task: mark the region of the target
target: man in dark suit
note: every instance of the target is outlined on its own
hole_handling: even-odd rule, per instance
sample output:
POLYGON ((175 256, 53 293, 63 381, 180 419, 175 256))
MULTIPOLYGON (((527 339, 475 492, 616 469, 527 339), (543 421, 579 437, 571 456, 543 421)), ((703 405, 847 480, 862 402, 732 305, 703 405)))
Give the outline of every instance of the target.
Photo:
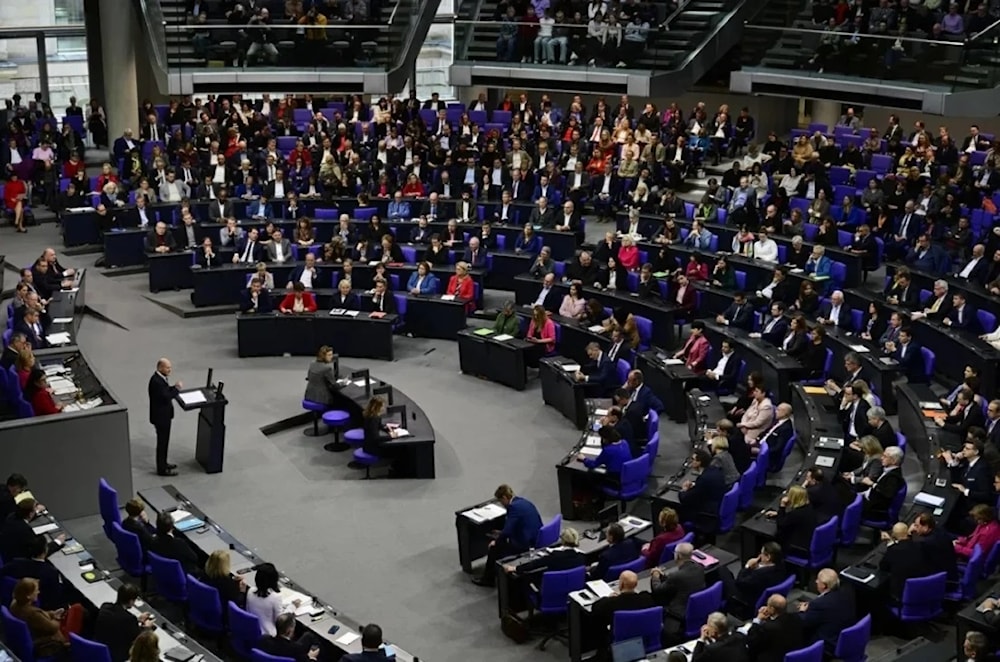
POLYGON ((382 629, 377 624, 371 623, 364 626, 361 630, 361 638, 362 652, 349 654, 340 658, 341 662, 384 662, 386 659, 386 653, 383 649, 382 629))
POLYGON ((542 525, 541 518, 535 505, 527 499, 515 495, 513 490, 508 484, 502 484, 494 491, 494 497, 508 511, 504 529, 489 543, 486 563, 482 576, 473 580, 475 584, 482 586, 494 586, 497 559, 523 552, 534 546, 538 532, 542 525))
POLYGON ((749 332, 753 330, 754 320, 754 312, 753 308, 746 300, 746 293, 739 291, 733 295, 733 303, 727 308, 725 312, 717 316, 716 321, 720 324, 737 328, 742 329, 749 332))
POLYGON ((817 314, 817 321, 821 324, 834 326, 839 329, 845 331, 851 331, 851 310, 844 300, 843 292, 838 289, 831 293, 829 301, 825 301, 820 304, 817 314))
POLYGON ((633 444, 647 441, 647 426, 644 420, 645 414, 639 405, 630 404, 630 392, 624 388, 618 388, 612 395, 613 405, 620 411, 620 419, 628 424, 629 436, 622 436, 633 444))
POLYGON ((709 614, 707 621, 701 628, 700 636, 695 646, 691 660, 698 662, 750 662, 745 636, 739 632, 731 631, 726 614, 717 611, 709 614))
POLYGON ((234 217, 234 206, 232 201, 228 197, 228 191, 224 186, 218 190, 216 200, 208 202, 208 217, 211 222, 222 224, 228 219, 234 217))
MULTIPOLYGON (((26 335, 21 332, 15 332, 11 335, 9 344, 5 347, 0 355, 0 369, 7 370, 14 364, 20 352, 24 349, 30 346, 26 335)), ((3 517, 0 517, 1 522, 3 517)))
POLYGON ((602 633, 610 627, 615 611, 632 611, 650 608, 656 606, 652 595, 647 592, 636 592, 638 581, 636 573, 629 571, 623 571, 619 577, 617 594, 602 598, 595 602, 591 611, 595 621, 595 625, 602 633))
POLYGON ((300 282, 309 290, 325 287, 329 281, 324 280, 325 273, 317 264, 317 260, 315 254, 311 252, 306 252, 303 264, 299 265, 293 270, 289 279, 288 286, 294 287, 295 282, 300 282))
POLYGON ((715 366, 709 369, 701 376, 688 382, 688 388, 696 387, 712 391, 724 389, 730 392, 735 392, 741 362, 740 358, 736 355, 729 340, 725 339, 720 344, 720 357, 715 366))
POLYGON ((155 113, 150 113, 140 128, 140 142, 151 141, 166 142, 169 136, 166 126, 159 122, 158 117, 155 113))
POLYGON ((819 571, 815 583, 819 596, 808 602, 801 602, 797 608, 805 631, 807 642, 823 640, 831 649, 835 646, 841 631, 855 623, 855 600, 848 592, 840 590, 838 573, 828 567, 819 571))
POLYGON ((821 521, 826 521, 835 516, 841 517, 846 506, 843 499, 832 481, 832 477, 828 478, 822 467, 814 466, 808 469, 804 483, 809 497, 810 503, 816 510, 821 521))
POLYGON ((383 278, 375 282, 374 292, 369 303, 370 308, 370 312, 375 312, 389 314, 394 314, 396 311, 396 303, 393 294, 387 290, 387 285, 383 278))
POLYGON ((911 578, 925 576, 931 573, 918 543, 911 539, 908 525, 901 521, 893 525, 890 534, 882 534, 883 540, 888 539, 887 547, 883 557, 879 564, 879 569, 889 573, 889 585, 891 597, 897 600, 901 598, 905 581, 911 578))
POLYGON ((587 384, 590 390, 599 397, 606 397, 609 392, 616 387, 616 372, 615 365, 601 349, 600 345, 595 342, 591 342, 585 348, 586 353, 591 362, 583 366, 574 376, 577 381, 587 384))
POLYGON ((786 580, 790 573, 786 570, 781 547, 777 542, 769 541, 763 545, 758 556, 749 559, 735 578, 727 567, 720 568, 719 575, 722 581, 729 611, 742 617, 747 617, 766 589, 774 586, 786 580))
POLYGON ((262 285, 259 279, 255 277, 251 280, 249 288, 241 291, 240 311, 245 314, 258 313, 268 313, 273 311, 273 304, 268 293, 262 290, 262 285))
POLYGON ((122 136, 116 139, 113 144, 113 151, 116 162, 120 162, 134 149, 138 147, 138 141, 134 139, 132 129, 126 128, 122 136))
POLYGON ((710 454, 706 450, 699 448, 692 453, 690 468, 701 473, 694 482, 686 481, 678 495, 681 508, 683 521, 695 521, 699 533, 713 535, 717 528, 719 506, 726 490, 724 476, 721 467, 712 465, 710 454), (703 520, 703 526, 698 526, 698 519, 703 520))
POLYGON ((648 386, 644 385, 644 377, 642 371, 636 369, 629 372, 624 387, 629 390, 630 396, 628 407, 638 409, 642 417, 645 417, 651 409, 659 413, 664 409, 663 404, 648 386))
POLYGON ((754 662, 783 662, 787 653, 802 648, 806 645, 803 625, 800 616, 787 612, 787 599, 778 593, 769 597, 766 604, 759 609, 756 616, 756 622, 747 633, 747 649, 754 662))
POLYGON ((534 305, 541 305, 546 310, 554 313, 558 311, 561 299, 554 287, 555 285, 555 276, 552 272, 544 276, 541 290, 536 298, 533 302, 534 305))
POLYGON ((947 317, 953 306, 952 296, 949 295, 947 282, 943 280, 938 280, 934 283, 932 293, 925 298, 920 304, 921 311, 913 313, 912 317, 915 319, 926 318, 939 321, 947 317))
POLYGON ((233 263, 255 264, 263 260, 265 255, 264 246, 259 242, 257 228, 251 228, 248 232, 237 240, 236 250, 233 256, 233 263))
POLYGON ((469 242, 462 259, 474 268, 482 268, 487 266, 487 250, 483 249, 479 237, 473 236, 469 238, 469 242))
POLYGON ((161 254, 175 251, 177 247, 177 243, 173 233, 168 232, 167 225, 161 221, 156 223, 154 229, 147 233, 144 242, 144 249, 147 254, 161 254))
POLYGON ((889 514, 889 509, 898 492, 906 484, 900 469, 903 457, 903 452, 897 445, 884 449, 881 457, 883 472, 875 482, 865 477, 862 482, 869 487, 863 494, 863 515, 866 520, 884 520, 889 514))
MULTIPOLYGON (((885 409, 879 406, 875 406, 868 409, 866 413, 867 423, 867 434, 875 437, 883 449, 898 445, 898 440, 891 424, 887 419, 885 409)), ((844 450, 840 466, 840 472, 846 472, 853 471, 863 464, 864 458, 859 440, 853 440, 844 450)))
POLYGON ((276 635, 263 635, 255 647, 268 654, 283 658, 289 658, 298 662, 312 662, 318 659, 320 650, 318 644, 311 645, 311 637, 301 637, 296 641, 295 636, 295 630, 296 622, 295 615, 290 613, 282 613, 276 620, 276 635))
POLYGON ((996 494, 993 488, 993 471, 983 457, 984 449, 984 443, 977 439, 967 439, 960 451, 954 454, 947 450, 942 453, 942 458, 947 464, 950 470, 952 486, 964 496, 963 505, 958 509, 963 513, 967 511, 973 506, 979 504, 996 505, 996 494))
POLYGON ((912 330, 908 327, 901 327, 898 332, 898 341, 886 343, 886 348, 890 349, 892 358, 898 362, 902 371, 910 383, 926 383, 929 377, 926 373, 921 346, 912 340, 912 330))
MULTIPOLYGON (((942 323, 950 328, 975 333, 979 332, 977 315, 975 310, 972 306, 967 304, 965 292, 957 291, 952 296, 952 308, 942 320, 942 323)), ((988 329, 987 332, 993 331, 988 329)))
POLYGON ((554 227, 555 217, 553 209, 548 204, 547 199, 541 197, 537 202, 536 207, 531 212, 529 218, 529 223, 536 227, 540 226, 547 229, 554 227))
POLYGON ((37 309, 26 305, 21 319, 14 325, 13 332, 24 336, 28 345, 34 350, 43 349, 49 345, 45 337, 45 330, 43 325, 40 320, 40 314, 37 309))
POLYGON ((173 385, 169 385, 169 379, 172 369, 171 361, 162 357, 157 363, 156 370, 149 380, 148 388, 149 406, 149 422, 153 425, 156 432, 156 466, 157 474, 161 476, 177 476, 176 465, 167 462, 171 424, 174 415, 173 400, 182 387, 182 383, 178 381, 173 385))
POLYGON ((624 529, 621 524, 614 522, 607 527, 606 534, 606 539, 608 546, 600 555, 597 562, 592 565, 588 572, 589 577, 596 580, 603 579, 611 567, 634 561, 639 555, 639 547, 633 538, 626 538, 624 529))
POLYGON ((846 353, 844 357, 843 370, 841 374, 841 380, 828 379, 825 384, 827 391, 833 394, 840 394, 847 385, 859 380, 867 383, 869 381, 862 368, 860 355, 853 351, 846 353))
POLYGON ((28 578, 38 579, 40 588, 39 606, 46 610, 54 610, 66 607, 67 603, 65 599, 62 584, 61 575, 52 564, 47 561, 48 551, 48 545, 43 535, 35 535, 28 543, 28 556, 14 559, 7 561, 0 571, 0 580, 7 578, 19 579, 28 578))
POLYGON ((794 429, 792 417, 793 413, 792 406, 788 403, 779 403, 775 409, 776 416, 770 428, 762 435, 757 440, 757 446, 766 441, 772 454, 781 454, 794 433, 794 429))
POLYGON ((685 616, 689 597, 694 593, 704 589, 706 584, 704 568, 692 560, 693 546, 689 543, 679 543, 674 550, 674 568, 667 572, 663 572, 658 568, 653 568, 651 576, 651 590, 655 603, 663 606, 670 625, 680 625, 685 616))
POLYGON ((918 515, 910 526, 909 532, 911 537, 921 550, 929 573, 945 572, 950 580, 958 578, 957 559, 954 549, 953 540, 947 532, 937 528, 936 521, 930 513, 925 512, 918 515))
POLYGON ((772 345, 777 346, 781 344, 788 329, 788 323, 784 316, 784 305, 779 302, 773 302, 770 306, 770 317, 765 320, 761 334, 761 338, 772 345))
POLYGON ((142 613, 137 617, 130 612, 140 595, 140 589, 133 584, 125 583, 118 587, 116 601, 102 604, 94 623, 93 640, 108 646, 111 662, 124 662, 129 659, 129 651, 132 644, 144 628, 154 627, 153 618, 149 613, 142 613))
POLYGON ((964 386, 959 392, 956 398, 956 408, 946 416, 935 418, 935 424, 947 431, 957 434, 964 440, 970 427, 986 428, 986 421, 981 407, 975 400, 975 395, 972 390, 964 386))
POLYGON ((870 407, 867 401, 862 398, 860 393, 853 384, 847 384, 843 390, 843 397, 840 412, 840 418, 845 438, 853 441, 869 433, 868 426, 867 413, 870 407))
POLYGON ((891 304, 896 305, 908 310, 916 309, 919 305, 919 295, 918 288, 912 284, 912 280, 909 273, 898 273, 894 282, 891 282, 884 293, 887 302, 891 304))
POLYGON ((972 253, 970 259, 954 274, 958 278, 962 278, 973 284, 977 284, 981 286, 986 286, 991 266, 990 262, 985 257, 985 246, 982 244, 976 244, 972 249, 972 253))
MULTIPOLYGON (((18 558, 31 558, 33 542, 37 534, 33 531, 30 522, 34 518, 37 508, 37 502, 32 498, 25 498, 18 502, 14 513, 8 517, 0 529, 0 555, 6 562, 18 558)), ((65 534, 59 534, 49 546, 48 552, 52 553, 58 549, 65 538, 65 534)))
POLYGON ((197 554, 191 544, 185 539, 178 536, 174 524, 173 518, 169 512, 162 512, 157 516, 156 525, 156 532, 150 551, 162 557, 180 562, 185 572, 196 576, 201 570, 197 554))

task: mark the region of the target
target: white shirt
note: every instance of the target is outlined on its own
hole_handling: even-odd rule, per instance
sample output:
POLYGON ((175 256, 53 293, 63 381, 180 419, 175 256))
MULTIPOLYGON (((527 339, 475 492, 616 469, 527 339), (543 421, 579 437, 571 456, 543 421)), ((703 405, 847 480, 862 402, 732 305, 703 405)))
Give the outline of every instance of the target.
POLYGON ((605 176, 603 181, 601 193, 609 196, 609 193, 611 178, 610 176, 605 176))
POLYGON ((840 306, 838 305, 836 306, 831 306, 830 320, 835 326, 839 326, 839 322, 840 306))
POLYGON ((964 278, 968 278, 971 272, 975 267, 978 263, 981 258, 973 258, 962 270, 959 274, 959 276, 964 278))
POLYGON ((217 164, 215 168, 214 174, 212 180, 213 183, 226 183, 226 170, 225 165, 221 165, 217 164))
POLYGON ((12 149, 11 152, 11 165, 17 165, 21 163, 23 159, 20 154, 18 149, 12 149))
POLYGON ((284 198, 285 196, 284 181, 280 181, 274 180, 274 191, 273 198, 284 198))
POLYGON ((298 281, 303 284, 307 289, 311 289, 313 286, 313 271, 307 268, 305 268, 302 273, 298 281))
POLYGON ((772 280, 766 287, 761 290, 761 295, 767 299, 771 299, 773 295, 773 291, 777 283, 772 280))
POLYGON ((778 255, 777 244, 769 237, 763 240, 759 240, 754 243, 754 254, 757 259, 772 262, 778 262, 778 255))
POLYGON ((549 288, 543 287, 540 292, 533 305, 543 305, 547 294, 552 290, 549 288))
POLYGON ((285 258, 283 251, 283 247, 280 242, 274 241, 275 253, 275 260, 279 262, 284 262, 285 258))
POLYGON ((144 228, 148 225, 149 221, 147 216, 147 212, 146 208, 140 208, 138 210, 140 218, 140 227, 144 228))
POLYGON ((502 185, 502 171, 498 169, 494 169, 492 172, 492 176, 491 180, 492 184, 498 186, 502 185))
POLYGON ((732 353, 728 354, 722 354, 718 362, 712 371, 715 375, 717 379, 723 375, 725 368, 728 362, 732 355, 732 353))

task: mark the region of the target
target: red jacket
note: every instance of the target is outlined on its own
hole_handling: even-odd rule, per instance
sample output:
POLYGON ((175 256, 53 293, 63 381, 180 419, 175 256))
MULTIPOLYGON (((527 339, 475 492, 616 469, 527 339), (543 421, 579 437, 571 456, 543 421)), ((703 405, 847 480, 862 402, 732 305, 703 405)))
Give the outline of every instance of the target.
POLYGON ((465 300, 467 313, 473 311, 476 307, 473 278, 467 276, 459 283, 457 274, 451 276, 447 289, 447 294, 452 295, 459 299, 465 300))
POLYGON ((683 526, 678 524, 674 530, 670 531, 663 531, 653 539, 641 554, 646 560, 646 567, 651 568, 659 565, 659 559, 665 547, 681 539, 685 534, 683 526))
POLYGON ((528 331, 526 337, 536 337, 540 339, 548 339, 551 341, 544 344, 546 353, 550 353, 555 351, 555 324, 551 319, 547 319, 540 332, 540 334, 536 334, 536 327, 533 319, 529 324, 528 331))
POLYGON ((697 337, 690 336, 684 347, 684 353, 685 363, 689 370, 697 374, 701 374, 707 370, 706 362, 710 349, 710 343, 703 335, 697 337))
POLYGON ((694 310, 696 303, 696 296, 695 289, 690 281, 685 289, 680 301, 678 303, 678 298, 679 288, 675 288, 671 296, 670 302, 676 304, 682 313, 689 313, 694 310))
POLYGON ((618 263, 628 271, 634 271, 638 269, 640 265, 639 249, 635 246, 623 246, 619 248, 618 257, 618 263))
MULTIPOLYGON (((309 292, 302 292, 302 298, 303 306, 305 312, 315 312, 317 309, 317 305, 313 294, 309 292)), ((294 308, 296 296, 294 292, 286 295, 281 302, 279 306, 279 310, 287 310, 292 311, 294 308)))
POLYGON ((984 560, 994 545, 1000 542, 1000 523, 993 521, 985 524, 979 524, 969 536, 960 537, 956 540, 955 547, 956 554, 967 559, 971 557, 974 547, 978 544, 981 548, 984 560))
POLYGON ((60 413, 52 396, 46 389, 40 389, 33 394, 30 400, 35 416, 39 416, 60 413))

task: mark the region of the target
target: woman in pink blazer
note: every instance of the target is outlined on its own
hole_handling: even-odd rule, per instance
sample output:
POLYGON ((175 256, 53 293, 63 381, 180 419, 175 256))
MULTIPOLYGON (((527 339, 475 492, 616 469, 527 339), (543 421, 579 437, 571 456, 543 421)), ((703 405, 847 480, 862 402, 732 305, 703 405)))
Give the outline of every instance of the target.
POLYGON ((1000 542, 1000 524, 997 520, 994 508, 984 504, 978 504, 971 509, 970 514, 976 524, 974 531, 968 536, 959 537, 954 544, 955 553, 964 560, 971 557, 975 546, 979 545, 982 551, 984 560, 994 545, 1000 542))
POLYGON ((555 326, 554 322, 550 319, 546 310, 540 305, 534 305, 532 312, 532 318, 525 339, 528 342, 541 346, 544 350, 544 354, 550 354, 555 351, 556 339, 555 326))

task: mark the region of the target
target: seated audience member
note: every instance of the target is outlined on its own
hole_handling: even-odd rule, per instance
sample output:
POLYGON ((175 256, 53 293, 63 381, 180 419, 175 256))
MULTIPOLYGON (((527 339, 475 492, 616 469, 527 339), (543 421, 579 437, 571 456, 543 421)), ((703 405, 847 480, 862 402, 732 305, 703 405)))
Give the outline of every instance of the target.
POLYGON ((211 553, 205 564, 204 569, 203 581, 218 591, 224 617, 228 612, 227 603, 231 602, 242 608, 245 602, 245 594, 248 588, 242 577, 233 577, 230 570, 231 566, 229 550, 216 550, 211 553))
POLYGON ((558 314, 563 317, 578 319, 584 314, 586 304, 586 300, 581 295, 581 287, 576 283, 570 283, 568 292, 564 297, 559 307, 558 314))
POLYGON ((161 658, 159 647, 159 638, 151 629, 144 629, 135 639, 129 649, 129 662, 158 662, 161 658))
POLYGON ((769 517, 776 518, 777 530, 775 540, 781 545, 782 549, 800 556, 808 556, 813 533, 820 522, 820 515, 810 501, 808 491, 800 485, 792 485, 786 495, 782 497, 777 511, 771 510, 765 514, 769 517))
POLYGON ((719 578, 723 581, 724 591, 730 610, 737 612, 739 616, 752 613, 752 609, 763 594, 765 590, 784 581, 791 574, 786 570, 782 548, 777 542, 769 541, 763 545, 758 555, 748 560, 740 570, 738 575, 734 577, 731 571, 726 567, 719 569, 719 578))
POLYGON ((579 552, 579 534, 574 528, 566 528, 561 531, 556 548, 552 549, 549 553, 527 562, 517 565, 504 565, 505 572, 522 575, 572 569, 586 565, 586 556, 579 552))
POLYGON ((889 594, 893 600, 899 600, 902 595, 906 580, 931 574, 925 558, 916 542, 911 538, 909 528, 904 522, 895 523, 889 533, 882 532, 881 537, 883 541, 887 543, 885 553, 879 563, 879 569, 888 574, 889 582, 889 594))
POLYGON ((381 627, 374 623, 370 623, 361 628, 361 639, 362 653, 356 653, 348 654, 340 658, 341 662, 372 662, 372 660, 377 660, 380 656, 384 658, 386 653, 383 647, 383 635, 381 627))
POLYGON ((647 569, 658 565, 660 557, 665 547, 683 538, 686 534, 676 511, 672 508, 666 507, 659 512, 658 521, 660 532, 649 542, 642 545, 640 553, 647 561, 647 569))
POLYGON ((881 457, 884 449, 875 436, 865 435, 851 444, 851 448, 862 458, 859 466, 851 472, 843 472, 842 477, 852 484, 857 491, 865 491, 878 480, 883 471, 881 457))
POLYGON ((18 383, 22 391, 26 388, 32 373, 36 368, 36 359, 34 353, 30 347, 26 347, 18 353, 13 367, 17 377, 18 383))
MULTIPOLYGON (((790 403, 780 403, 775 409, 775 418, 766 431, 758 437, 750 447, 750 452, 754 455, 759 453, 761 445, 766 441, 772 454, 781 454, 794 433, 793 409, 790 403)), ((730 445, 732 449, 732 436, 730 436, 730 445)))
POLYGON ((675 567, 672 572, 664 572, 654 566, 650 576, 650 585, 654 601, 663 606, 669 630, 684 620, 689 597, 694 593, 704 589, 706 585, 705 572, 703 567, 692 559, 693 545, 682 542, 675 547, 673 559, 675 567))
POLYGON ((173 252, 177 248, 176 244, 176 240, 173 233, 167 231, 167 225, 161 221, 156 223, 154 230, 147 235, 144 246, 147 253, 152 253, 156 254, 173 252))
POLYGON ((832 478, 827 479, 827 475, 821 467, 813 466, 807 469, 803 485, 807 491, 810 502, 819 515, 819 521, 823 522, 835 516, 842 517, 844 510, 854 498, 854 494, 846 484, 832 478))
POLYGON ((126 517, 122 520, 121 525, 123 529, 137 536, 144 552, 149 550, 153 545, 155 529, 150 525, 145 507, 145 502, 139 498, 134 498, 127 501, 125 505, 126 517))
POLYGON ((143 612, 138 617, 131 612, 140 596, 140 588, 128 582, 118 587, 115 601, 102 604, 95 619, 92 639, 108 647, 112 662, 124 662, 130 659, 130 649, 139 636, 147 629, 152 628, 154 619, 149 613, 143 612))
POLYGON ((730 628, 727 615, 719 611, 710 613, 705 624, 702 628, 691 658, 692 662, 750 662, 745 635, 730 628))
MULTIPOLYGON (((320 656, 320 646, 312 634, 307 632, 297 639, 295 635, 296 625, 296 618, 294 614, 284 613, 277 617, 275 627, 276 635, 263 635, 255 647, 268 654, 278 657, 291 659, 297 662, 315 662, 320 656)), ((343 660, 352 656, 344 656, 343 660)))
POLYGON ((862 494, 863 498, 863 515, 865 519, 880 521, 884 520, 889 514, 889 508, 898 491, 905 483, 900 468, 903 458, 903 453, 898 447, 894 446, 884 449, 881 459, 883 470, 878 479, 872 482, 862 494))
POLYGON ((937 528, 937 522, 929 512, 923 512, 916 517, 909 527, 910 536, 919 545, 927 566, 927 575, 944 571, 948 578, 953 580, 958 578, 957 557, 952 538, 945 530, 937 528))
POLYGON ((610 568, 633 561, 639 556, 640 550, 635 539, 625 537, 624 528, 617 522, 608 526, 606 533, 606 539, 609 545, 600 555, 597 562, 589 569, 589 576, 594 579, 601 579, 606 577, 610 568))
POLYGON ((720 356, 715 365, 707 370, 700 378, 688 382, 688 388, 698 387, 706 390, 719 390, 723 389, 733 393, 736 389, 741 361, 734 351, 731 341, 724 339, 720 346, 720 356))
POLYGON ((24 389, 24 397, 31 405, 35 416, 41 416, 60 413, 63 409, 63 404, 55 401, 50 390, 44 370, 36 367, 32 369, 24 389))
POLYGON ((48 560, 48 544, 43 535, 35 535, 29 542, 27 549, 28 557, 16 558, 6 562, 0 570, 0 581, 10 579, 17 580, 25 578, 31 578, 38 581, 40 594, 39 605, 44 610, 56 610, 67 606, 60 573, 48 560))
MULTIPOLYGON (((279 573, 272 563, 264 563, 256 567, 254 580, 255 586, 246 592, 246 610, 258 617, 264 634, 273 636, 277 634, 276 623, 277 619, 285 610, 280 592, 279 573)), ((293 600, 291 604, 295 609, 299 606, 299 600, 293 600)))
POLYGON ((835 570, 828 568, 820 570, 815 581, 816 590, 819 596, 807 602, 798 602, 798 615, 805 629, 806 641, 810 642, 822 639, 831 649, 835 646, 841 632, 856 623, 855 601, 852 595, 840 589, 839 576, 835 570))
POLYGON ((305 291, 304 285, 300 282, 295 282, 291 293, 285 295, 278 307, 279 312, 286 314, 292 314, 311 313, 317 311, 317 305, 313 293, 305 291))
POLYGON ((985 418, 981 406, 976 403, 975 393, 970 388, 961 388, 956 399, 956 404, 947 415, 935 417, 935 424, 947 431, 964 437, 971 427, 985 428, 985 418))
POLYGON ((682 509, 681 513, 683 521, 693 521, 697 515, 708 515, 712 518, 716 518, 722 498, 726 490, 724 476, 720 467, 711 465, 711 457, 707 450, 696 449, 691 457, 690 470, 695 471, 701 471, 695 481, 685 481, 682 485, 678 497, 682 509))
POLYGON ((716 322, 724 325, 742 329, 749 332, 753 330, 754 318, 754 312, 753 308, 746 300, 746 296, 744 292, 735 292, 733 299, 733 303, 728 307, 726 311, 716 317, 716 322))
MULTIPOLYGON (((31 558, 31 547, 36 536, 30 524, 36 513, 43 509, 32 497, 17 500, 14 510, 0 526, 0 557, 7 561, 18 558, 31 558)), ((60 548, 65 538, 65 534, 60 534, 49 544, 48 553, 53 553, 60 548)))
POLYGON ((850 384, 845 384, 839 408, 839 416, 845 438, 853 441, 869 433, 867 413, 870 408, 869 404, 861 395, 866 386, 860 379, 850 384))
POLYGON ((243 314, 265 313, 269 313, 273 311, 273 307, 269 293, 263 289, 262 284, 259 278, 255 276, 251 279, 249 289, 241 291, 241 298, 240 309, 243 314))
POLYGON ((587 344, 585 351, 590 361, 574 374, 576 381, 588 384, 588 390, 592 390, 599 397, 604 397, 616 388, 616 367, 614 363, 595 341, 587 344))
POLYGON ((516 496, 510 485, 502 484, 495 490, 494 497, 508 510, 504 528, 496 538, 489 543, 486 563, 482 575, 472 581, 482 586, 493 586, 495 581, 495 567, 497 559, 526 551, 534 546, 542 521, 537 509, 533 503, 522 497, 516 496))
POLYGON ((449 280, 447 290, 447 294, 465 302, 466 311, 470 313, 476 309, 475 291, 472 277, 469 274, 469 264, 465 262, 458 262, 455 266, 455 273, 449 280))
POLYGON ((768 598, 766 604, 759 609, 747 634, 747 647, 750 658, 756 662, 783 662, 789 652, 803 648, 806 643, 802 622, 797 614, 788 613, 786 596, 775 594, 768 598))
POLYGON ((396 304, 394 295, 388 291, 388 282, 383 278, 376 278, 370 301, 367 305, 370 306, 370 313, 396 314, 396 304))
POLYGON ((770 317, 765 320, 763 326, 760 336, 763 340, 774 346, 779 346, 782 342, 788 329, 788 321, 784 318, 785 307, 783 303, 779 302, 774 302, 770 304, 770 317))
POLYGON ((332 309, 357 310, 361 310, 361 304, 357 295, 352 292, 351 283, 350 279, 343 279, 338 283, 337 292, 334 296, 332 304, 332 309))
POLYGON ((966 439, 960 451, 955 453, 946 450, 941 453, 940 458, 950 470, 952 487, 958 491, 963 497, 964 506, 968 508, 977 504, 996 504, 996 498, 991 479, 993 472, 989 465, 983 458, 984 444, 981 440, 966 439))
POLYGON ((438 279, 431 271, 431 265, 426 262, 420 262, 417 267, 416 271, 412 273, 407 282, 407 291, 413 295, 432 295, 437 292, 438 284, 438 279))
POLYGON ((496 335, 504 334, 516 337, 520 335, 520 321, 515 308, 515 303, 511 300, 505 301, 501 310, 494 321, 492 329, 496 335))
MULTIPOLYGON (((60 609, 52 611, 43 609, 36 604, 40 596, 39 582, 32 578, 22 578, 14 586, 10 611, 13 616, 25 622, 32 638, 34 655, 38 658, 43 657, 54 657, 67 654, 69 647, 68 633, 63 624, 64 609, 60 609)), ((75 631, 79 632, 80 622, 75 631)))
POLYGON ((648 592, 637 592, 638 576, 633 571, 623 571, 618 578, 618 591, 612 595, 600 599, 592 605, 591 613, 594 618, 595 627, 601 632, 607 631, 611 624, 615 613, 619 611, 632 611, 650 608, 656 606, 652 595, 648 592))
POLYGON ((173 518, 170 513, 160 512, 156 521, 156 533, 150 551, 165 558, 175 560, 180 562, 185 573, 198 576, 200 568, 197 555, 191 545, 183 538, 177 536, 173 518))
POLYGON ((706 362, 710 351, 710 343, 704 335, 704 323, 696 319, 691 325, 691 334, 682 348, 674 353, 674 358, 683 359, 687 368, 692 372, 699 375, 707 370, 706 362))
POLYGON ((293 289, 294 283, 299 282, 308 290, 326 286, 327 281, 324 277, 324 273, 317 265, 317 257, 311 252, 307 252, 304 259, 304 264, 297 266, 291 273, 290 279, 286 285, 286 289, 293 289))
POLYGON ((824 340, 826 336, 826 332, 825 328, 821 326, 816 326, 811 333, 811 337, 807 336, 805 346, 796 358, 804 368, 805 375, 810 378, 822 378, 826 367, 827 349, 824 344, 824 340))
POLYGON ((954 541, 955 554, 963 560, 967 560, 971 557, 975 546, 979 545, 984 555, 987 555, 1000 540, 1000 524, 997 520, 995 507, 984 504, 976 504, 970 511, 970 516, 975 523, 975 528, 970 535, 960 537, 954 541))
POLYGON ((757 386, 751 392, 752 399, 737 426, 744 434, 747 444, 754 445, 760 435, 770 427, 774 413, 774 408, 763 387, 757 386))
MULTIPOLYGON (((962 648, 963 654, 966 659, 974 662, 995 660, 996 658, 992 651, 993 648, 987 636, 980 632, 976 631, 967 632, 963 641, 962 648)), ((984 6, 981 5, 980 13, 984 11, 984 6)), ((994 622, 987 618, 987 622, 994 622)))
POLYGON ((632 452, 627 441, 623 440, 613 427, 605 425, 598 429, 598 433, 601 443, 601 451, 597 457, 588 457, 582 454, 578 455, 578 461, 582 462, 587 468, 592 469, 603 467, 608 475, 615 476, 620 475, 625 462, 632 460, 632 452))
POLYGON ((711 439, 709 445, 709 449, 713 457, 711 463, 723 470, 725 486, 728 489, 739 480, 740 472, 737 470, 733 456, 729 453, 729 443, 727 438, 722 436, 716 436, 711 439))

